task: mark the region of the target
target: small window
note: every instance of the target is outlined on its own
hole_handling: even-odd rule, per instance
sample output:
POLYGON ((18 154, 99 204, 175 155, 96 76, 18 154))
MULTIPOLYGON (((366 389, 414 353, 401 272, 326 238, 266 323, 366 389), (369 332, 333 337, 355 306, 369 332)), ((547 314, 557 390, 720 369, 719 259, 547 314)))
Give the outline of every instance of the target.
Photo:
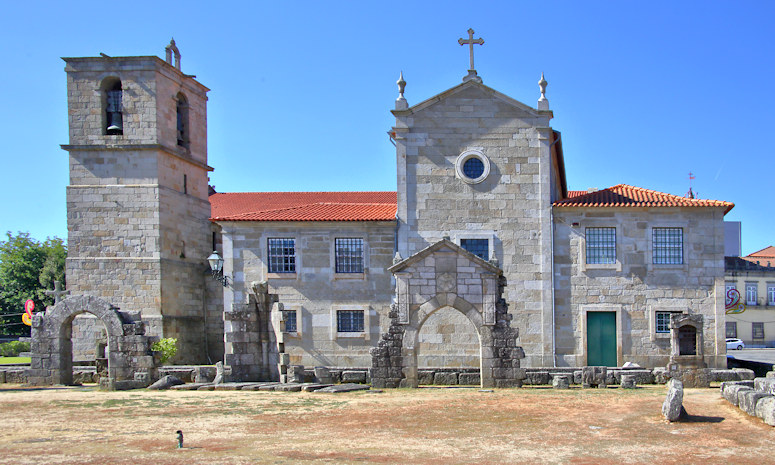
POLYGON ((683 264, 683 232, 682 228, 653 228, 652 233, 653 244, 652 242, 653 264, 683 264))
POLYGON ((335 238, 335 269, 336 273, 364 273, 364 242, 362 238, 335 238))
POLYGON ((764 323, 762 322, 755 322, 753 323, 752 324, 752 338, 755 339, 763 339, 765 338, 764 327, 764 323))
POLYGON ((287 310, 283 312, 285 323, 285 332, 297 332, 297 312, 294 310, 287 310))
POLYGON ((489 243, 488 239, 460 239, 460 246, 465 250, 485 260, 489 260, 489 243))
POLYGON ((758 287, 756 283, 746 283, 746 305, 757 305, 757 297, 758 299, 757 287, 758 287))
POLYGON ((296 273, 295 243, 295 239, 291 238, 268 238, 268 272, 273 273, 296 273))
POLYGON ((184 94, 179 93, 176 98, 177 128, 177 145, 182 147, 189 148, 189 107, 187 99, 184 94))
POLYGON ((465 176, 471 179, 476 179, 480 177, 484 172, 484 164, 479 158, 471 158, 467 159, 463 165, 463 172, 465 176))
POLYGON ((593 228, 586 228, 585 236, 586 238, 586 264, 616 264, 616 229, 613 227, 595 227, 593 228))
POLYGON ((768 305, 772 306, 775 305, 775 284, 768 284, 767 290, 768 298, 768 305))
POLYGON ((455 173, 457 177, 467 184, 476 184, 484 181, 488 176, 490 172, 490 163, 488 158, 479 150, 467 150, 460 154, 455 161, 455 173))
POLYGON ((735 322, 726 322, 726 338, 737 338, 737 323, 735 322))
POLYGON ((337 313, 337 332, 364 332, 364 310, 339 310, 337 313))
POLYGON ((678 314, 682 312, 663 312, 659 311, 661 312, 656 312, 656 333, 669 333, 671 328, 670 327, 670 322, 672 314, 678 314))

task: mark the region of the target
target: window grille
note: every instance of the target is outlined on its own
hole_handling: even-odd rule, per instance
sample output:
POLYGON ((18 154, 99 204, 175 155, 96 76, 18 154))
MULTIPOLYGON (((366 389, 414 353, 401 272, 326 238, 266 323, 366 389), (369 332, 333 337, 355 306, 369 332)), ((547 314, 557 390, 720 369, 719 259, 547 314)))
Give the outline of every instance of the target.
POLYGON ((285 322, 285 332, 297 332, 297 315, 295 310, 289 310, 287 311, 283 311, 284 318, 285 322))
POLYGON ((460 239, 460 246, 467 251, 485 260, 489 260, 489 243, 488 239, 460 239))
POLYGON ((273 273, 296 273, 295 247, 295 239, 289 238, 268 238, 268 272, 273 273))
POLYGON ((653 242, 652 246, 653 258, 653 264, 683 264, 683 232, 682 228, 653 228, 652 233, 653 242))
POLYGON ((597 227, 593 228, 586 228, 586 264, 612 264, 616 263, 616 229, 612 227, 597 227))
POLYGON ((364 310, 341 310, 337 312, 337 332, 364 332, 364 310))
POLYGON ((755 322, 753 323, 752 324, 752 338, 755 339, 764 339, 765 336, 764 331, 764 323, 762 322, 755 322))
POLYGON ((771 305, 775 305, 775 285, 770 284, 767 289, 768 297, 768 304, 771 305))
POLYGON ((483 175, 484 171, 484 163, 480 159, 475 157, 471 157, 463 163, 463 172, 465 176, 471 179, 477 179, 483 175))
POLYGON ((359 238, 335 238, 335 268, 336 273, 364 273, 364 248, 363 239, 359 238))
POLYGON ((746 305, 757 305, 757 283, 746 283, 746 305))
POLYGON ((726 338, 737 338, 737 326, 736 322, 726 322, 726 338))
POLYGON ((671 328, 670 327, 670 322, 672 313, 681 313, 679 312, 656 312, 656 333, 669 333, 671 328))

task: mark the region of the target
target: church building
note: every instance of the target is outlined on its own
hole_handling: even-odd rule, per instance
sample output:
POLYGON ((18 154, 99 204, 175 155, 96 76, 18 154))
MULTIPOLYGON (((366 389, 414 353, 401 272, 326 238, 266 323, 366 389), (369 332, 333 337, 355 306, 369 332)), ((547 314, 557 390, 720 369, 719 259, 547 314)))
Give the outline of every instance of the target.
MULTIPOLYGON (((396 149, 396 192, 276 192, 214 193, 208 183, 206 106, 208 89, 180 69, 180 53, 172 41, 165 61, 153 56, 66 58, 70 131, 69 152, 67 287, 72 293, 98 296, 125 310, 139 310, 150 334, 179 339, 178 363, 212 363, 223 359, 238 380, 278 379, 288 365, 371 368, 376 353, 401 326, 402 342, 389 353, 411 358, 413 367, 465 367, 497 370, 489 363, 507 349, 494 341, 511 333, 523 367, 619 366, 630 361, 645 367, 666 366, 671 356, 670 321, 673 314, 702 315, 701 349, 708 367, 726 367, 723 216, 734 206, 729 202, 687 198, 623 184, 600 190, 569 191, 561 133, 550 125, 554 114, 545 95, 547 83, 541 75, 536 107, 518 101, 484 84, 473 65, 473 31, 469 31, 470 68, 461 83, 411 106, 405 97, 403 75, 392 110, 396 122, 389 132, 396 149), (217 271, 211 274, 206 258, 211 258, 217 271)), ((73 339, 97 330, 96 321, 81 317, 73 327, 73 339)))

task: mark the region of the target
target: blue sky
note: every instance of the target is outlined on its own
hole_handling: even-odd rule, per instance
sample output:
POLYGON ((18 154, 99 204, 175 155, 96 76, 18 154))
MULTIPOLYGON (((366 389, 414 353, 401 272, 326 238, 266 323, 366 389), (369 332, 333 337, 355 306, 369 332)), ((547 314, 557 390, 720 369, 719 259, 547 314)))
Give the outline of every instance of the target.
POLYGON ((182 53, 182 69, 209 87, 208 122, 211 181, 219 191, 395 190, 395 152, 385 133, 395 121, 389 111, 397 95, 396 79, 403 69, 410 106, 458 84, 468 68, 468 49, 456 44, 470 26, 486 43, 476 48, 476 67, 485 84, 535 107, 540 73, 545 72, 554 128, 562 132, 568 182, 571 189, 602 188, 622 183, 683 195, 689 188, 688 172, 696 174, 693 187, 700 197, 732 201, 737 205, 725 219, 742 222, 744 255, 775 243, 771 180, 774 165, 769 136, 775 123, 773 2, 469 2, 233 2, 221 7, 212 2, 135 2, 117 4, 114 12, 106 2, 15 2, 4 5, 0 23, 0 48, 4 63, 0 79, 0 136, 5 179, 0 215, 0 231, 28 231, 35 237, 66 236, 65 186, 68 182, 67 154, 58 146, 68 142, 64 56, 163 55, 164 47, 173 35, 182 53))

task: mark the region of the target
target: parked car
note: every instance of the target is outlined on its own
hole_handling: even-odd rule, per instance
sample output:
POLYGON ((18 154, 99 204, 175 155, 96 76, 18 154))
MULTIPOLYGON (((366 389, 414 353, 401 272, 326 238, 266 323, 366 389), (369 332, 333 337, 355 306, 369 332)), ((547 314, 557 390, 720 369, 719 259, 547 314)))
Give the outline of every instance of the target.
POLYGON ((726 338, 726 344, 727 350, 739 350, 745 348, 745 345, 742 340, 741 340, 737 338, 726 338))

